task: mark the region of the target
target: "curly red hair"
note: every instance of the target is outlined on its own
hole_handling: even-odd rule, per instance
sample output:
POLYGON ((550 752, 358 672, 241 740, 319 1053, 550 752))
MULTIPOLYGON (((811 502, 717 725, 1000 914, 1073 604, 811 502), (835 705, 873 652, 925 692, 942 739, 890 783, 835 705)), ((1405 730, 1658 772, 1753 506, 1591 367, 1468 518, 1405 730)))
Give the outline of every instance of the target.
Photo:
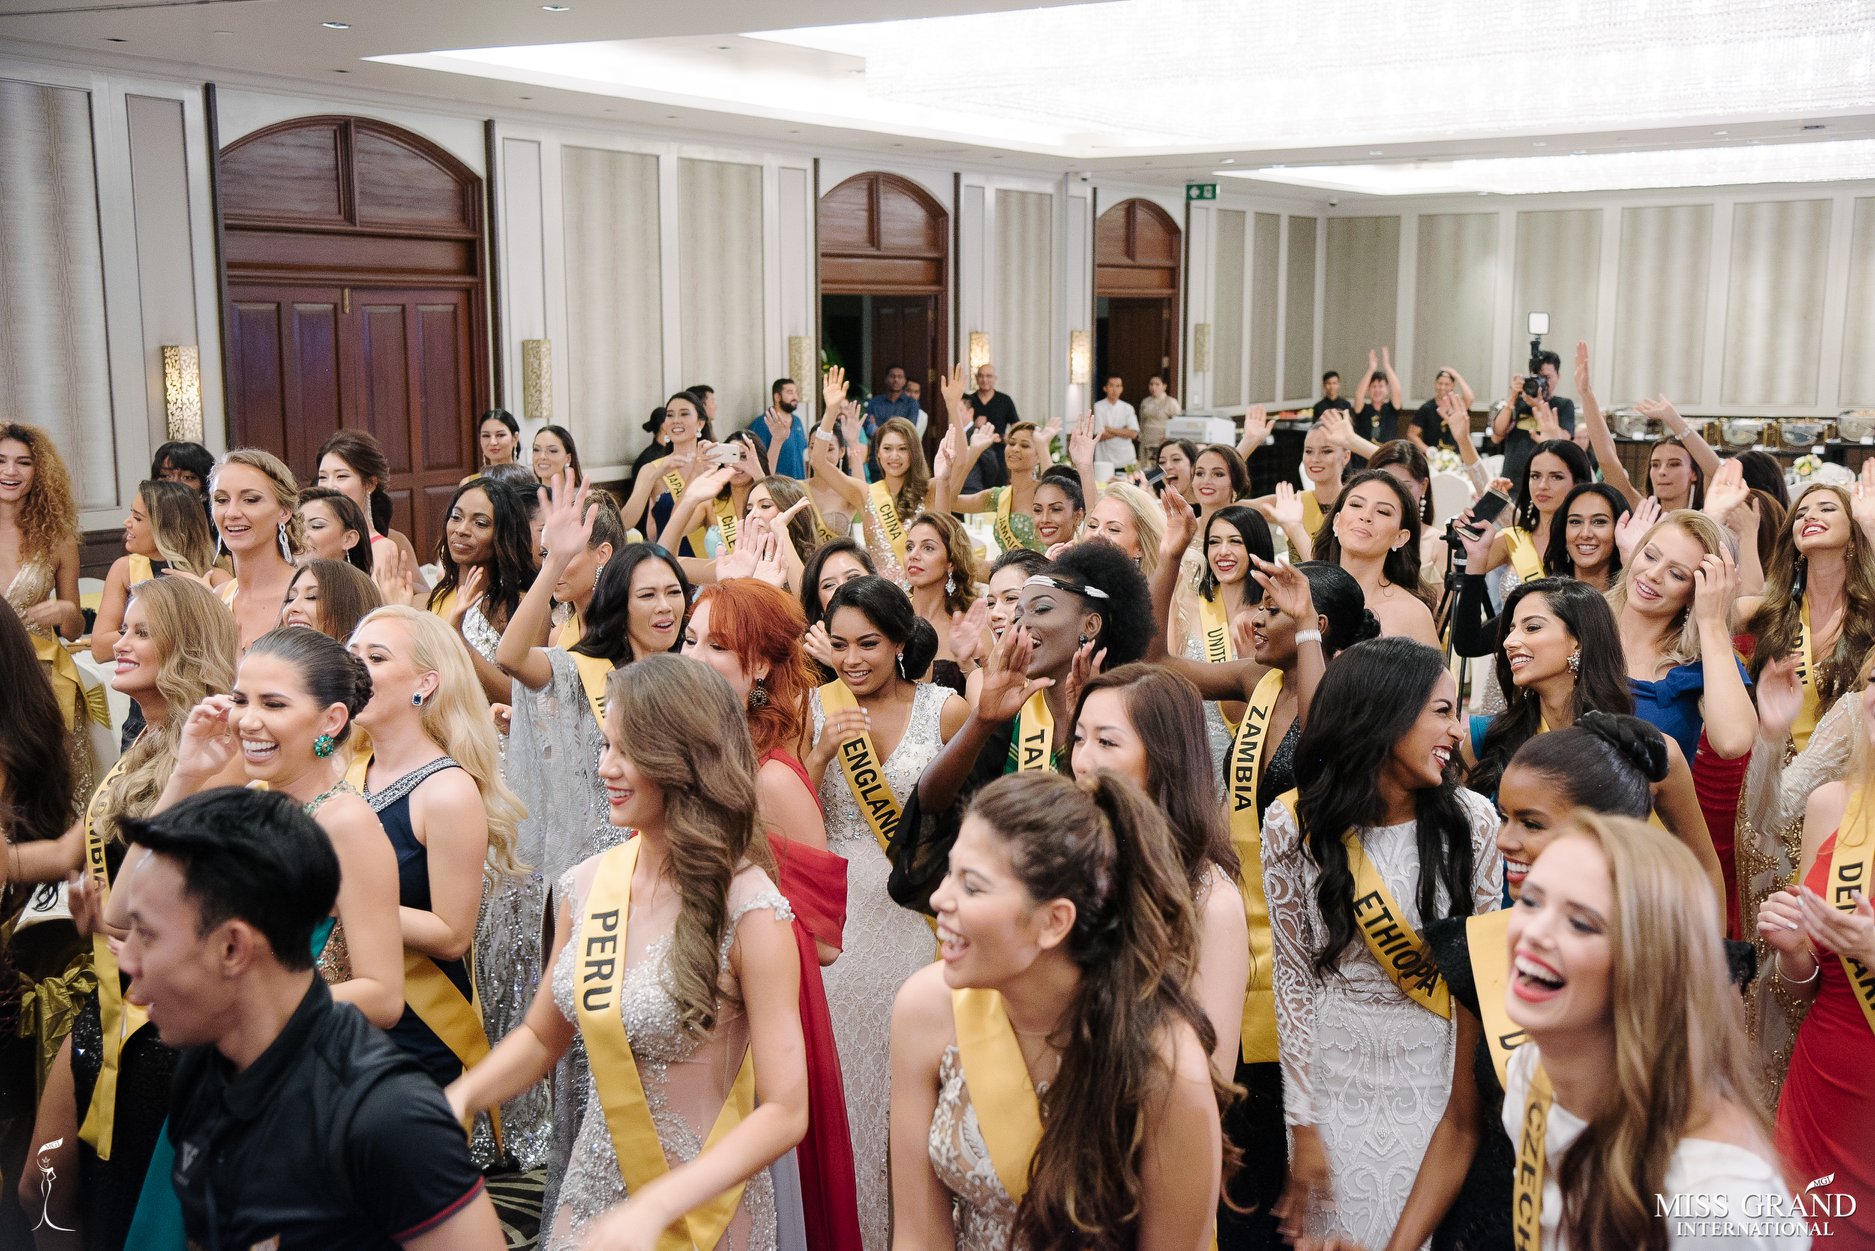
POLYGON ((745 671, 766 663, 769 671, 762 684, 769 697, 765 706, 748 710, 750 732, 758 757, 780 746, 792 750, 800 739, 807 714, 808 693, 814 685, 814 675, 802 646, 808 624, 798 599, 767 583, 747 578, 734 578, 702 589, 695 605, 711 604, 709 634, 736 655, 745 671))

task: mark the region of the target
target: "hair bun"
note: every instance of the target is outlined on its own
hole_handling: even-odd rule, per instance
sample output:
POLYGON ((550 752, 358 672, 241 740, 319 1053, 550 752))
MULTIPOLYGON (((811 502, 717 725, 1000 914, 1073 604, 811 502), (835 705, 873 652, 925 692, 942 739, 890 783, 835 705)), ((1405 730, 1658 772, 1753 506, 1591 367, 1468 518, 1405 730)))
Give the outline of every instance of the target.
POLYGON ((369 703, 372 696, 373 684, 369 668, 362 659, 348 650, 343 653, 350 664, 353 688, 351 698, 347 700, 348 720, 353 720, 362 709, 369 703))
POLYGON ((1670 766, 1670 757, 1666 739, 1662 731, 1643 719, 1596 710, 1585 713, 1577 722, 1581 728, 1601 739, 1617 750, 1652 784, 1665 780, 1670 766))
POLYGON ((1381 623, 1371 609, 1363 609, 1361 621, 1355 632, 1351 642, 1358 643, 1379 637, 1382 632, 1381 623))

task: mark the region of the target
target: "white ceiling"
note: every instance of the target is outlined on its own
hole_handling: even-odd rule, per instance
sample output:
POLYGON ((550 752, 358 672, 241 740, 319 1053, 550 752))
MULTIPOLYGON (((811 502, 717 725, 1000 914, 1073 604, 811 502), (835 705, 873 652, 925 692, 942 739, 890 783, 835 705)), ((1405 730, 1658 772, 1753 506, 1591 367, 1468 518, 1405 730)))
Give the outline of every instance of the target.
MULTIPOLYGON (((868 0, 861 25, 849 0, 744 0, 573 0, 558 14, 524 0, 0 0, 0 45, 83 63, 137 61, 218 81, 296 80, 321 90, 396 95, 509 116, 531 112, 835 151, 903 150, 905 156, 1056 172, 1077 168, 1157 184, 1279 167, 1340 166, 1292 176, 1303 185, 1353 191, 1464 189, 1455 171, 1491 165, 1466 158, 1540 158, 1677 150, 1681 166, 1700 167, 1700 151, 1818 142, 1803 152, 1813 177, 1868 176, 1830 172, 1839 140, 1875 140, 1875 4, 1867 0, 1394 0, 1122 0, 1073 6, 1062 0, 868 0)), ((1720 153, 1711 163, 1722 178, 1752 181, 1753 155, 1720 153)))

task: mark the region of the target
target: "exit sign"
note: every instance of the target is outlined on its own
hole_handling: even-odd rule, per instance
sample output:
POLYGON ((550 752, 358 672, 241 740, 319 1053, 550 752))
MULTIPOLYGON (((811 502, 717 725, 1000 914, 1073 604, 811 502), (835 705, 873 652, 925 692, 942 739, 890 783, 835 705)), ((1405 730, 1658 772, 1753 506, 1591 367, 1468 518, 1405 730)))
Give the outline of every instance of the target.
POLYGON ((1187 201, 1216 200, 1218 186, 1214 183, 1188 183, 1186 187, 1187 201))

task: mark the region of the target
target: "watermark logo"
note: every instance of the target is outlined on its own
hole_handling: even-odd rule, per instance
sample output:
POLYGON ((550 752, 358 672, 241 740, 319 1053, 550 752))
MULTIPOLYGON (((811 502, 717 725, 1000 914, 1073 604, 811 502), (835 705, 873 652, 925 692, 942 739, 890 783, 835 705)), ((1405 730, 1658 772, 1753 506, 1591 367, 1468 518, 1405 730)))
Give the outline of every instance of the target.
POLYGON ((50 1154, 64 1144, 62 1137, 41 1145, 37 1151, 37 1163, 41 1173, 42 1215, 34 1230, 42 1228, 60 1232, 75 1232, 75 1230, 59 1226, 50 1218, 49 1207, 53 1184, 56 1178, 56 1172, 50 1154))
POLYGON ((1858 1211, 1857 1197, 1849 1192, 1828 1189, 1837 1176, 1833 1172, 1809 1182, 1801 1194, 1774 1192, 1738 1196, 1722 1193, 1688 1193, 1655 1196, 1655 1217, 1672 1222, 1675 1238, 1789 1238, 1806 1234, 1814 1240, 1833 1236, 1833 1222, 1849 1220, 1858 1211))

